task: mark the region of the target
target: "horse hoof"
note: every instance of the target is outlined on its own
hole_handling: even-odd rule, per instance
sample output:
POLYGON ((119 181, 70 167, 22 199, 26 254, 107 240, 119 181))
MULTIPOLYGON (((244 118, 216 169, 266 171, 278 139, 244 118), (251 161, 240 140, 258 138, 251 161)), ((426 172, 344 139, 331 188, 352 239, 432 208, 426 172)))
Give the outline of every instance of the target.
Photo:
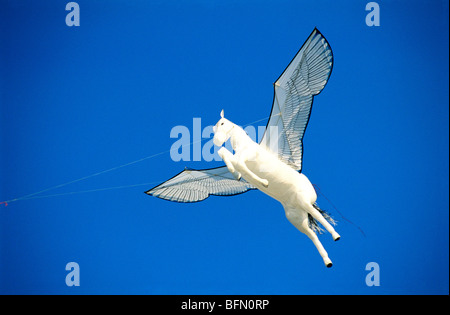
POLYGON ((331 236, 333 236, 334 241, 336 241, 340 240, 340 235, 337 233, 335 233, 331 236))
POLYGON ((333 265, 331 262, 327 264, 326 265, 327 268, 331 268, 333 265))

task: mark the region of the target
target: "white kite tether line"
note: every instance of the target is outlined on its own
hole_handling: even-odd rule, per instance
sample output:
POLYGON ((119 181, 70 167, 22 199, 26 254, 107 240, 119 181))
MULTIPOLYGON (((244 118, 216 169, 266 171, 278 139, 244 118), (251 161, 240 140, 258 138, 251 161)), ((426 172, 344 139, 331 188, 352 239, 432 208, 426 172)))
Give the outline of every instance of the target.
MULTIPOLYGON (((92 192, 120 189, 136 187, 147 185, 151 185, 156 184, 161 182, 157 181, 146 183, 119 186, 102 188, 87 190, 76 191, 63 193, 54 194, 46 195, 41 195, 39 194, 53 190, 78 182, 110 172, 125 167, 171 152, 174 149, 170 149, 156 153, 140 159, 117 166, 98 172, 73 180, 60 184, 26 195, 12 199, 0 202, 0 205, 4 205, 6 206, 11 203, 16 201, 42 198, 46 198, 60 196, 78 194, 92 192)), ((247 124, 244 127, 260 122, 269 118, 270 117, 266 117, 247 124)), ((189 145, 192 145, 208 139, 206 138, 191 142, 189 145)))

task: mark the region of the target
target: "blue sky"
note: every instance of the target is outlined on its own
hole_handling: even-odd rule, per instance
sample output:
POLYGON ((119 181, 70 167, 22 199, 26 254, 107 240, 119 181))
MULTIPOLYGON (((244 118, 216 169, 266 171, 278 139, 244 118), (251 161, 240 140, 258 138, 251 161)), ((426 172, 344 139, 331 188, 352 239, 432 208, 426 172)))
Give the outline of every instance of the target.
POLYGON ((80 191, 162 182, 187 167, 208 168, 223 165, 219 162, 172 161, 169 152, 34 196, 62 195, 11 202, 7 207, 0 205, 0 293, 105 294, 448 294, 449 283, 449 92, 448 1, 380 1, 380 27, 368 27, 365 23, 367 1, 102 1, 77 1, 80 7, 80 27, 68 27, 65 23, 67 1, 0 1, 0 202, 21 197, 169 150, 175 139, 170 138, 171 129, 180 124, 192 129, 193 118, 201 117, 203 126, 215 124, 223 107, 227 118, 240 125, 266 118, 270 112, 274 82, 315 27, 323 33, 334 51, 334 67, 328 84, 315 101, 305 138, 303 171, 346 218, 363 228, 365 236, 353 225, 347 222, 322 195, 317 202, 337 219, 341 240, 335 244, 328 233, 319 237, 335 265, 327 270, 311 241, 287 221, 281 204, 257 191, 231 197, 213 197, 196 204, 175 204, 143 194, 156 184, 84 193, 80 191), (67 262, 77 262, 80 267, 80 287, 67 287, 65 282, 67 262), (365 282, 368 262, 377 262, 380 267, 380 287, 368 287, 365 282))

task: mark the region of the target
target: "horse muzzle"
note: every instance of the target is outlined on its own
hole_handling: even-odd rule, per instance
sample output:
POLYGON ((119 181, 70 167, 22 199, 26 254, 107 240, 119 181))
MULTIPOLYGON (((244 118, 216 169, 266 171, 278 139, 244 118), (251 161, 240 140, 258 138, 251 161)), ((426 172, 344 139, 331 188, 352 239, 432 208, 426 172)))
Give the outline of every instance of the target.
POLYGON ((224 132, 218 131, 220 132, 215 133, 213 140, 213 143, 217 146, 222 146, 224 142, 226 142, 228 137, 227 136, 224 132))

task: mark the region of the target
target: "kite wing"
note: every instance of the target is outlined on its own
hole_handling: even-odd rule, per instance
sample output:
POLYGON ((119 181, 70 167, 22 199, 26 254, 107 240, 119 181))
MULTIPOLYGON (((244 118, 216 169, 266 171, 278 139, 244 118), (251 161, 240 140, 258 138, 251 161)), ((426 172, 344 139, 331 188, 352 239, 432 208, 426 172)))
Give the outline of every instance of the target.
MULTIPOLYGON (((301 171, 303 150, 302 143, 303 136, 310 117, 313 97, 321 92, 328 80, 332 70, 333 62, 332 51, 325 37, 315 28, 295 57, 274 84, 274 98, 270 117, 260 144, 275 152, 281 160, 296 170, 301 171), (276 149, 272 148, 275 143, 276 149)), ((217 168, 200 170, 186 169, 172 178, 145 192, 153 196, 171 201, 182 202, 196 202, 204 200, 211 195, 228 196, 239 194, 256 188, 243 179, 236 181, 225 165, 217 168)))
POLYGON ((229 171, 227 166, 201 170, 186 169, 172 178, 153 188, 144 193, 167 200, 172 201, 185 203, 202 201, 211 195, 224 196, 229 196, 243 193, 256 188, 243 179, 237 181, 229 171))
POLYGON ((301 172, 302 167, 303 145, 303 136, 309 120, 314 96, 320 93, 325 86, 331 73, 333 65, 333 56, 331 48, 324 36, 315 28, 295 57, 274 84, 274 98, 270 117, 264 134, 260 144, 278 155, 279 159, 286 163, 294 169, 301 172))

